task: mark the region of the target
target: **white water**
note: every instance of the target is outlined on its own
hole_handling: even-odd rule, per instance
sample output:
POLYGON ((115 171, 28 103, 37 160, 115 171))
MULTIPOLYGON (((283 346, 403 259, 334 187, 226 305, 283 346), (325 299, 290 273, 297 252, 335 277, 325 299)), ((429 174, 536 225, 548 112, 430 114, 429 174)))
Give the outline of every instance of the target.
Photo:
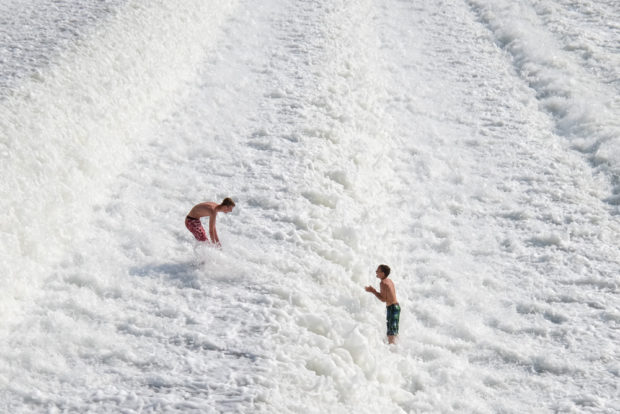
POLYGON ((111 1, 88 6, 42 1, 33 18, 23 20, 33 2, 14 0, 2 5, 0 132, 1 182, 1 276, 0 409, 4 412, 616 412, 618 405, 620 301, 619 297, 620 89, 620 9, 615 2, 523 1, 311 1, 217 2, 111 1), (222 251, 196 244, 182 223, 193 203, 233 196, 238 208, 218 220, 222 251), (386 345, 384 306, 364 290, 379 263, 389 263, 403 310, 399 345, 386 345))

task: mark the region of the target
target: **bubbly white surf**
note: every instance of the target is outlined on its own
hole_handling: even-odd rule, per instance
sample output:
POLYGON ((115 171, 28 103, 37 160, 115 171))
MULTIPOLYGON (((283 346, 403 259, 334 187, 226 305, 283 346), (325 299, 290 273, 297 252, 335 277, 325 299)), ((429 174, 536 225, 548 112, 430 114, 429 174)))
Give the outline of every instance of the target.
POLYGON ((11 0, 3 3, 0 31, 1 284, 0 405, 1 412, 149 412, 432 413, 617 412, 619 406, 620 240, 620 8, 615 1, 433 1, 309 0, 140 2, 136 0, 95 2, 11 0), (238 203, 233 213, 217 218, 222 250, 196 243, 182 223, 193 204, 228 196, 238 203), (389 263, 402 310, 399 344, 386 345, 384 305, 364 291, 379 263, 389 263))

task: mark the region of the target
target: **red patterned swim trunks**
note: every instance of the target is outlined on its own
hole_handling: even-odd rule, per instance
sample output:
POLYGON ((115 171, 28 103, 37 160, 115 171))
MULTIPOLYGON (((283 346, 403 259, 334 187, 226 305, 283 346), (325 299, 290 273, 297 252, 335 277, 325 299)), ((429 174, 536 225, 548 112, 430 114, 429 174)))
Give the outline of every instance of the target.
POLYGON ((197 240, 202 241, 207 241, 207 236, 205 230, 202 225, 200 219, 195 218, 187 216, 185 221, 185 225, 188 230, 192 233, 197 240))

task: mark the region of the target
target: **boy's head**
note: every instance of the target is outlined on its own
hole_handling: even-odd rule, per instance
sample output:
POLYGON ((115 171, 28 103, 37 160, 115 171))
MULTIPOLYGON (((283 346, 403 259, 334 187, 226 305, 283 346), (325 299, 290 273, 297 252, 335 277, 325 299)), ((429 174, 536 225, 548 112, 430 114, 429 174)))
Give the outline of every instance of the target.
POLYGON ((390 267, 384 264, 380 264, 382 265, 379 265, 376 271, 377 277, 381 279, 383 279, 389 276, 391 270, 390 267))
POLYGON ((223 209, 222 211, 226 213, 231 212, 235 205, 234 201, 230 198, 227 197, 221 202, 220 206, 224 208, 223 209))

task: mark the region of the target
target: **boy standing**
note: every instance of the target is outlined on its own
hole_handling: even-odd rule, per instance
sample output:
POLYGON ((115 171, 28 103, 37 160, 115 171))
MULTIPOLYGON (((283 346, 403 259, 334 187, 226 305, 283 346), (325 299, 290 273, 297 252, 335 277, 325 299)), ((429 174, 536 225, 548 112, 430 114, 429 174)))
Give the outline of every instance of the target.
POLYGON ((216 229, 216 217, 218 212, 228 213, 232 211, 235 205, 232 199, 228 198, 225 198, 220 205, 214 202, 205 202, 195 205, 188 214, 185 220, 185 226, 194 236, 198 241, 207 241, 206 233, 201 223, 200 218, 209 216, 209 234, 211 242, 221 248, 221 246, 216 229))
POLYGON ((387 265, 381 263, 376 270, 376 277, 380 279, 380 290, 378 293, 375 288, 371 286, 366 286, 365 291, 372 293, 380 300, 386 303, 387 335, 389 344, 395 344, 397 335, 398 335, 399 325, 400 307, 396 297, 394 284, 388 277, 391 270, 387 265))

